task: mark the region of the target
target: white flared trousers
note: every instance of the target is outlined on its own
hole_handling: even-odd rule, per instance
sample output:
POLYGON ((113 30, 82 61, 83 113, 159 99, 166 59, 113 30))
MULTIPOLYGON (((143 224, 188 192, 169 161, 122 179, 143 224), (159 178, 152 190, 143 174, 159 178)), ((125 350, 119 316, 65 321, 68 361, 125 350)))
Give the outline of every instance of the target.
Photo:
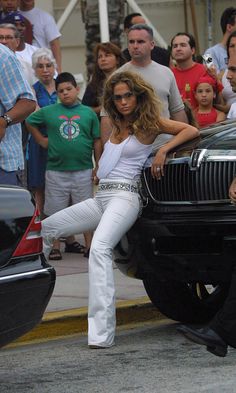
POLYGON ((98 191, 93 199, 88 199, 80 203, 76 204, 54 214, 42 222, 42 233, 44 240, 44 251, 47 258, 52 246, 53 240, 59 238, 95 230, 90 250, 89 263, 89 294, 88 317, 88 345, 112 346, 114 339, 116 323, 115 308, 115 293, 112 260, 112 251, 122 237, 131 227, 137 219, 140 209, 140 197, 138 193, 134 193, 127 191, 118 191, 98 191))

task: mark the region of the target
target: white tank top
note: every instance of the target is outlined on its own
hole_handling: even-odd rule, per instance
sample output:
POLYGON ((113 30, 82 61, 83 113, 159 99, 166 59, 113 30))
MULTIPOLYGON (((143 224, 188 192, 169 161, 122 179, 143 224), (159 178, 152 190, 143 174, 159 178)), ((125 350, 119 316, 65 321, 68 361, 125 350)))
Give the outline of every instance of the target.
POLYGON ((119 144, 115 144, 108 140, 105 145, 104 151, 99 162, 99 168, 97 173, 98 179, 102 179, 109 178, 107 179, 121 178, 133 180, 139 178, 143 167, 145 162, 152 151, 152 144, 149 145, 143 144, 133 135, 131 135, 119 144))

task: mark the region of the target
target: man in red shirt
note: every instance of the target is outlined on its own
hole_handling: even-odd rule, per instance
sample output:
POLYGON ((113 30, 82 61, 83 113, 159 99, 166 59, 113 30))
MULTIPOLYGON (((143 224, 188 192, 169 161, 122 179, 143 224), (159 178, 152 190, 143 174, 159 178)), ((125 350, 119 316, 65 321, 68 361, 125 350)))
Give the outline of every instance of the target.
POLYGON ((196 63, 193 59, 195 52, 195 39, 191 34, 183 32, 184 33, 178 33, 172 38, 171 43, 171 50, 172 58, 175 60, 176 66, 171 68, 175 76, 178 87, 183 101, 187 100, 191 104, 192 109, 196 108, 197 104, 194 95, 194 89, 197 82, 200 77, 206 74, 206 67, 202 64, 196 63))

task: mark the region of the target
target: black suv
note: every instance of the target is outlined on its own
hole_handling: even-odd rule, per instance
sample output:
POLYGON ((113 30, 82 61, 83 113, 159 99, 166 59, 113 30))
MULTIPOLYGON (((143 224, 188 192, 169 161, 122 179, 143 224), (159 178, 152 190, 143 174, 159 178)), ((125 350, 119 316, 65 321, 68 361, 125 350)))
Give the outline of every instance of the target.
POLYGON ((236 259, 236 207, 230 201, 228 195, 229 186, 236 173, 236 121, 227 121, 202 130, 201 137, 187 144, 181 146, 169 155, 165 167, 165 176, 159 181, 152 178, 150 168, 144 169, 142 177, 142 192, 144 203, 142 215, 131 229, 118 245, 115 252, 115 260, 117 265, 122 272, 129 276, 143 280, 146 291, 153 303, 158 307, 161 312, 172 319, 184 322, 204 322, 210 320, 222 304, 227 294, 233 265, 236 259))

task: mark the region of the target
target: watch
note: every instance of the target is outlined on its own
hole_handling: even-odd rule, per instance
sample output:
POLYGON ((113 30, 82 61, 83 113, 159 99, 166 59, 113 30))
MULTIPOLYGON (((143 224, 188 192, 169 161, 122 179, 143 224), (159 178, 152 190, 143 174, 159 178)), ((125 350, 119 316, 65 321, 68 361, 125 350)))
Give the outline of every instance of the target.
POLYGON ((11 124, 13 120, 12 119, 8 114, 3 114, 5 115, 0 116, 2 118, 6 121, 6 127, 7 127, 11 124))

